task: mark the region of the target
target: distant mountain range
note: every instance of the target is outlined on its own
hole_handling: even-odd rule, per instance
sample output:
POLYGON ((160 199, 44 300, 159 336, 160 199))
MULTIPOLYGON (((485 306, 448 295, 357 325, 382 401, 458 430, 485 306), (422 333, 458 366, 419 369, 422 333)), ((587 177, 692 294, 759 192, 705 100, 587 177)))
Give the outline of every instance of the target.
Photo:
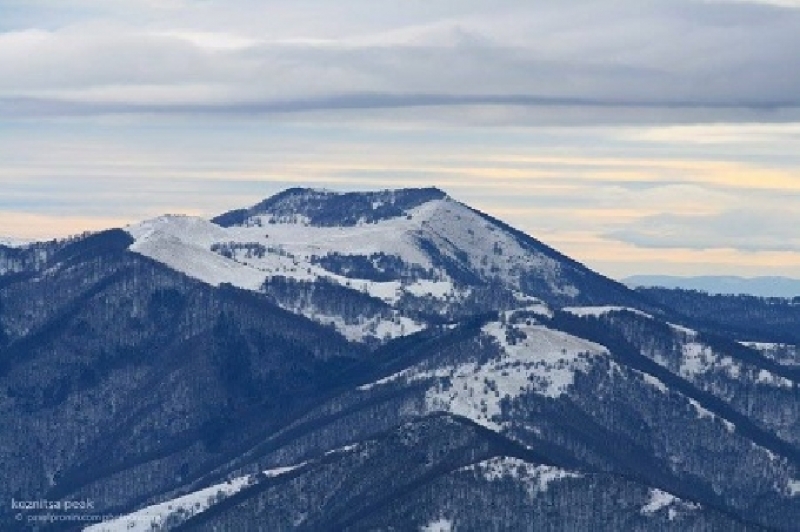
POLYGON ((21 238, 6 237, 0 236, 0 246, 11 247, 23 247, 33 242, 32 240, 20 239, 21 238))
POLYGON ((373 531, 529 531, 728 531, 797 530, 800 514, 800 304, 657 289, 634 290, 597 273, 535 239, 432 188, 343 193, 295 188, 213 219, 167 215, 130 226, 63 240, 0 249, 0 501, 90 501, 92 509, 68 512, 85 520, 47 519, 48 510, 0 505, 1 530, 182 531, 373 531), (96 515, 120 516, 105 523, 89 522, 96 515))
POLYGON ((702 276, 686 277, 662 275, 635 275, 621 280, 627 285, 633 287, 653 287, 676 288, 703 291, 712 294, 745 294, 763 297, 795 297, 800 296, 800 279, 796 279, 777 276, 766 276, 749 278, 733 276, 702 276))

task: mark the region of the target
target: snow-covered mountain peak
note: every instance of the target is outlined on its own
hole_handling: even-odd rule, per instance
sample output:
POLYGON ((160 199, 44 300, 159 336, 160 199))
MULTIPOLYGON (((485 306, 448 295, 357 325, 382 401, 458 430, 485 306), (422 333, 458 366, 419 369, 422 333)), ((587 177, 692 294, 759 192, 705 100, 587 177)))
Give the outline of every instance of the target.
POLYGON ((337 226, 344 227, 377 222, 388 219, 405 216, 412 209, 430 201, 445 199, 447 195, 438 188, 416 188, 360 192, 337 192, 319 189, 301 188, 290 188, 269 198, 250 208, 232 211, 215 218, 214 222, 224 227, 287 223, 301 223, 312 226, 327 227, 337 226))
POLYGON ((293 187, 250 208, 230 212, 210 221, 192 216, 166 215, 125 228, 135 241, 130 249, 211 285, 227 284, 268 294, 283 307, 334 327, 354 340, 369 334, 379 339, 408 333, 420 329, 422 315, 452 318, 481 312, 523 309, 535 301, 555 309, 565 305, 618 305, 635 308, 638 301, 631 291, 591 271, 528 236, 447 196, 442 190, 431 188, 342 193, 293 187))
POLYGON ((3 246, 11 248, 19 248, 27 246, 35 242, 35 240, 29 240, 10 237, 4 237, 0 236, 0 246, 3 246))
POLYGON ((136 240, 149 237, 156 234, 167 234, 197 241, 214 240, 224 234, 218 227, 203 218, 179 214, 166 214, 124 227, 126 231, 136 240))

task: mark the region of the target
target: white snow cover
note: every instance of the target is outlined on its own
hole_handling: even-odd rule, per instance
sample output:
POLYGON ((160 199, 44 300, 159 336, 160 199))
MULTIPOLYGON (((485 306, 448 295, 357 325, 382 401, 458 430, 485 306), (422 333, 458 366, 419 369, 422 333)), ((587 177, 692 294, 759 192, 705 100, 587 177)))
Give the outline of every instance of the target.
POLYGON ((453 524, 451 520, 443 518, 440 518, 432 522, 427 525, 423 526, 420 530, 420 532, 452 532, 453 528, 453 524))
POLYGON ((691 338, 694 338, 698 332, 696 330, 688 328, 684 326, 668 322, 667 321, 667 325, 671 327, 672 329, 685 335, 691 338))
POLYGON ((148 532, 164 524, 168 519, 187 518, 205 511, 218 501, 230 496, 247 486, 250 481, 250 476, 235 479, 226 483, 218 484, 178 498, 150 506, 113 520, 93 525, 83 529, 87 532, 148 532))
POLYGON ((642 514, 646 515, 653 514, 662 509, 674 503, 679 500, 676 496, 659 489, 650 489, 650 500, 642 508, 642 514))
POLYGON ((794 497, 796 496, 800 496, 800 480, 789 479, 788 484, 788 488, 790 496, 794 497))
POLYGON ((460 250, 467 253, 467 259, 471 266, 488 277, 498 276, 509 285, 519 287, 518 276, 523 271, 535 272, 538 278, 547 283, 554 292, 575 297, 579 292, 575 286, 562 284, 560 277, 560 264, 554 259, 539 253, 534 253, 522 247, 512 235, 480 217, 466 206, 447 198, 431 203, 435 204, 435 210, 429 220, 424 223, 424 233, 444 249, 460 250))
POLYGON ((407 383, 432 378, 449 379, 449 385, 439 382, 425 393, 428 412, 446 411, 469 418, 489 428, 497 430, 501 427, 492 419, 500 413, 500 402, 505 397, 514 398, 526 393, 536 393, 550 397, 557 397, 563 394, 573 382, 575 372, 587 370, 593 356, 607 356, 607 351, 603 346, 539 325, 507 325, 524 333, 527 337, 514 344, 509 344, 506 339, 506 327, 499 322, 491 322, 483 327, 482 333, 498 343, 501 350, 501 356, 482 365, 475 362, 470 362, 454 366, 444 366, 432 369, 409 368, 359 388, 365 390, 400 380, 407 383))
MULTIPOLYGON (((706 418, 714 420, 719 420, 725 427, 727 431, 731 433, 735 431, 735 425, 726 419, 721 417, 706 409, 695 400, 689 397, 684 396, 680 394, 695 410, 698 418, 702 419, 706 418)), ((634 373, 640 374, 645 382, 654 387, 662 393, 670 393, 670 391, 662 381, 657 378, 645 373, 642 373, 634 370, 634 373)))
POLYGON ((269 478, 274 478, 295 470, 305 465, 308 462, 303 462, 290 466, 280 467, 268 470, 262 472, 263 475, 269 478))
POLYGON ((640 513, 647 516, 652 515, 666 508, 668 513, 667 516, 670 521, 674 520, 681 512, 696 510, 700 508, 698 504, 687 502, 671 494, 658 489, 652 488, 649 493, 649 501, 641 508, 640 513))
POLYGON ((580 317, 584 317, 589 316, 598 317, 604 314, 617 311, 628 311, 647 318, 653 318, 651 315, 634 308, 619 306, 585 306, 581 307, 564 307, 562 310, 573 314, 580 317))
MULTIPOLYGON (((508 344, 505 334, 506 328, 501 322, 493 322, 484 326, 482 333, 493 338, 502 348, 501 357, 483 364, 470 362, 454 366, 443 366, 431 369, 409 368, 360 387, 361 391, 397 381, 408 383, 428 379, 441 379, 425 392, 426 407, 429 412, 445 411, 466 417, 490 429, 499 431, 504 427, 497 417, 501 413, 500 402, 507 397, 512 399, 526 393, 535 393, 555 398, 565 393, 574 380, 575 373, 587 370, 595 358, 610 355, 603 346, 538 325, 514 326, 528 337, 514 344, 508 344)), ((695 400, 680 394, 683 399, 695 409, 698 418, 720 422, 730 434, 736 430, 734 424, 706 409, 695 400)), ((669 389, 661 380, 648 374, 629 369, 628 371, 641 377, 644 382, 662 393, 670 393, 669 389)), ((610 373, 625 377, 622 369, 614 360, 608 360, 610 373)))
POLYGON ((424 221, 434 216, 442 202, 455 203, 450 200, 437 200, 425 203, 409 211, 410 217, 397 217, 373 223, 344 227, 322 227, 312 226, 301 223, 281 223, 269 224, 269 217, 255 217, 261 220, 262 227, 231 227, 226 230, 240 237, 232 240, 248 242, 255 241, 282 246, 286 252, 298 257, 323 256, 329 253, 336 252, 345 255, 369 255, 380 252, 399 256, 409 263, 421 265, 427 268, 432 266, 426 254, 419 249, 414 234, 422 229, 424 221))
MULTIPOLYGON (((617 306, 609 305, 611 306, 594 306, 572 307, 566 307, 561 310, 569 312, 577 316, 582 317, 590 316, 597 317, 601 316, 610 312, 619 311, 628 311, 643 317, 655 320, 653 316, 647 313, 637 309, 629 307, 617 306)), ((698 332, 694 330, 671 322, 666 322, 668 326, 675 331, 684 335, 690 338, 694 338, 698 332)))
MULTIPOLYGON (((765 369, 760 369, 754 374, 749 366, 744 364, 725 354, 716 352, 709 347, 699 342, 692 341, 684 344, 679 374, 692 381, 698 376, 706 373, 718 371, 726 374, 733 379, 741 379, 746 376, 753 381, 775 387, 792 388, 792 381, 782 376, 776 375, 765 369)), ((656 360, 663 364, 662 360, 656 360)))
POLYGON ((532 464, 516 458, 506 457, 496 457, 463 469, 479 472, 487 481, 495 481, 500 479, 509 478, 523 483, 531 497, 546 491, 551 483, 568 478, 582 478, 580 474, 545 465, 532 464))
POLYGON ((759 351, 766 356, 778 363, 785 366, 800 366, 800 348, 794 345, 781 343, 742 341, 741 344, 759 351))
POLYGON ((406 375, 407 378, 449 377, 449 386, 440 383, 426 392, 426 403, 429 411, 447 411, 464 416, 492 429, 501 428, 493 418, 501 413, 500 403, 503 398, 515 398, 524 393, 535 393, 551 397, 557 397, 563 394, 573 382, 575 372, 587 370, 592 357, 608 354, 604 347, 573 336, 538 325, 514 326, 527 336, 511 345, 506 339, 506 329, 500 322, 492 322, 484 326, 482 333, 495 340, 501 348, 501 357, 481 365, 471 362, 452 368, 440 368, 433 372, 406 375))
POLYGON ((31 240, 9 237, 0 237, 0 244, 7 247, 18 248, 24 247, 36 242, 36 240, 31 240))
POLYGON ((645 382, 656 388, 663 393, 668 393, 669 390, 663 382, 657 378, 645 373, 642 373, 642 376, 645 382))
MULTIPOLYGON (((203 512, 218 502, 240 491, 253 481, 253 477, 249 475, 240 477, 167 501, 146 507, 130 514, 108 521, 90 526, 84 529, 87 532, 149 532, 163 525, 168 520, 180 521, 203 512)), ((306 463, 266 470, 262 473, 269 477, 276 477, 297 469, 306 463)))
POLYGON ((719 416, 713 413, 702 406, 698 402, 691 398, 687 398, 688 402, 696 409, 697 417, 702 419, 705 418, 713 419, 717 419, 722 422, 725 427, 727 431, 731 433, 735 431, 735 425, 726 419, 719 416))
POLYGON ((325 452, 325 457, 333 454, 337 454, 350 452, 355 450, 362 446, 361 444, 358 443, 346 445, 340 448, 335 449, 325 452))
MULTIPOLYGON (((309 281, 325 278, 393 304, 405 293, 445 300, 459 300, 469 296, 469 290, 458 290, 444 270, 436 268, 419 244, 420 237, 434 242, 443 254, 457 261, 466 262, 470 268, 490 278, 498 277, 511 289, 519 289, 520 274, 533 272, 557 293, 577 295, 576 287, 562 285, 559 263, 548 256, 522 248, 512 235, 484 219, 467 207, 449 198, 426 202, 408 211, 408 215, 344 227, 313 227, 301 215, 272 221, 270 216, 256 216, 249 219, 243 225, 225 228, 203 219, 189 216, 167 215, 126 227, 135 241, 130 249, 213 286, 228 283, 247 290, 259 290, 266 279, 277 276, 309 281), (343 277, 314 264, 315 259, 332 253, 367 256, 378 253, 399 257, 404 263, 433 272, 433 279, 419 279, 414 282, 381 282, 343 277)), ((400 324, 384 324, 380 333, 392 337, 416 332, 420 327, 411 321, 400 324)), ((354 328, 335 321, 334 326, 351 339, 362 339, 371 324, 354 328)), ((290 309, 318 321, 327 320, 327 316, 316 317, 314 309, 290 309)))
POLYGON ((528 312, 549 317, 553 317, 553 311, 544 303, 534 298, 517 293, 515 296, 522 302, 529 303, 526 306, 509 311, 504 312, 505 317, 508 321, 515 313, 522 312, 528 312))
POLYGON ((420 280, 420 281, 404 286, 403 290, 415 296, 431 296, 439 299, 443 299, 447 296, 452 296, 456 293, 453 284, 449 281, 438 281, 420 280))
MULTIPOLYGON (((275 275, 310 281, 325 278, 367 293, 391 303, 396 301, 401 286, 399 282, 382 283, 347 279, 329 272, 311 263, 311 255, 325 254, 329 251, 352 252, 348 245, 339 250, 332 241, 344 242, 344 238, 338 228, 319 228, 290 224, 261 227, 242 227, 224 228, 200 218, 174 215, 161 217, 125 228, 136 240, 130 249, 165 264, 174 269, 213 286, 229 283, 240 288, 257 291, 268 277, 275 275), (245 248, 235 249, 234 258, 228 258, 211 249, 213 245, 227 245, 232 244, 260 244, 268 250, 263 257, 248 254, 245 248), (322 250, 320 242, 325 242, 328 247, 322 250), (304 251, 295 255, 289 249, 304 251)), ((327 316, 309 308, 286 308, 325 324, 332 324, 350 340, 361 340, 375 329, 375 336, 379 338, 400 336, 420 331, 423 326, 406 317, 397 316, 392 320, 368 320, 355 324, 346 324, 337 316, 327 316)), ((452 285, 448 282, 435 284, 436 291, 452 292, 452 285)), ((363 235, 350 235, 357 241, 363 235)), ((375 231, 375 226, 366 229, 375 231)))
POLYGON ((678 498, 671 494, 658 489, 650 489, 650 499, 646 505, 642 507, 641 512, 644 514, 651 514, 676 502, 678 498))
POLYGON ((782 348, 786 346, 786 344, 777 343, 771 342, 762 342, 744 341, 738 342, 745 346, 753 348, 758 350, 765 351, 770 351, 775 349, 782 348))
POLYGON ((187 275, 214 286, 227 283, 249 290, 257 290, 264 281, 266 274, 213 252, 210 248, 213 243, 224 241, 226 236, 224 229, 210 222, 200 218, 184 216, 164 216, 125 228, 136 241, 129 248, 133 251, 151 258, 187 275))
MULTIPOLYGON (((315 313, 308 316, 320 323, 333 325, 335 329, 348 339, 354 341, 359 341, 368 336, 373 336, 379 339, 393 338, 415 333, 421 330, 425 327, 409 318, 397 314, 391 319, 372 318, 359 320, 358 324, 346 323, 340 316, 331 316, 319 313, 315 313)), ((304 314, 303 308, 289 308, 288 309, 304 314)))

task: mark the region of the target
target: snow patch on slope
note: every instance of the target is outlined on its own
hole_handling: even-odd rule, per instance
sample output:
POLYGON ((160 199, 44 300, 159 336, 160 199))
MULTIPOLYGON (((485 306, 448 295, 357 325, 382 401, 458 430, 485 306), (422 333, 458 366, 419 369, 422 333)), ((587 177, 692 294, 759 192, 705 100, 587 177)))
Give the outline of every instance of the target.
POLYGON ((699 376, 711 372, 722 372, 732 379, 740 380, 745 377, 754 382, 778 388, 793 388, 793 382, 786 378, 772 373, 764 368, 756 370, 727 355, 716 352, 710 347, 698 342, 688 342, 683 345, 681 362, 679 370, 680 375, 690 380, 694 380, 699 376))
POLYGON ((422 280, 412 284, 404 286, 403 290, 415 296, 428 296, 440 299, 454 295, 454 286, 452 282, 448 281, 434 281, 422 280))
POLYGON ((477 472, 485 479, 491 482, 504 479, 511 479, 523 483, 531 497, 547 491, 550 484, 568 478, 582 478, 581 474, 571 472, 551 466, 532 464, 516 458, 506 457, 496 457, 463 469, 477 472))
POLYGON ((214 286, 227 283, 249 290, 258 290, 265 279, 264 273, 221 256, 210 249, 212 244, 225 238, 225 229, 200 218, 184 216, 164 216, 125 228, 135 240, 130 250, 153 259, 189 276, 214 286))
POLYGON ((523 248, 514 236, 479 216, 466 206, 454 201, 447 199, 429 203, 435 210, 427 221, 423 223, 423 234, 454 259, 468 263, 471 269, 480 272, 485 279, 498 278, 508 286, 520 288, 520 277, 525 274, 534 274, 538 280, 547 284, 554 293, 574 297, 580 293, 576 286, 561 284, 561 266, 558 261, 546 255, 523 248))
MULTIPOLYGON (((313 282, 322 279, 360 291, 394 306, 405 294, 430 298, 444 305, 466 300, 472 292, 459 286, 456 277, 463 275, 498 281, 510 290, 520 291, 533 278, 556 294, 575 296, 579 290, 564 281, 559 261, 541 252, 522 245, 515 236, 456 201, 446 197, 427 201, 407 211, 405 215, 342 226, 311 225, 307 219, 290 213, 286 216, 255 215, 242 224, 224 227, 203 219, 189 216, 164 216, 129 226, 125 229, 136 240, 130 249, 206 283, 216 286, 225 283, 247 290, 259 291, 267 280, 277 277, 313 282), (348 273, 330 264, 347 264, 347 260, 363 261, 375 256, 381 257, 397 268, 398 279, 386 281, 348 277, 339 273, 348 273)), ((380 338, 409 334, 420 329, 409 322, 401 325, 383 324, 380 338)), ((346 327, 334 319, 334 326, 349 338, 361 341, 372 323, 359 327, 346 327)), ((312 308, 287 309, 318 321, 312 308)))
POLYGON ((0 245, 11 248, 21 248, 26 247, 37 242, 37 240, 31 240, 9 237, 0 237, 0 245))
POLYGON ((420 532, 451 532, 453 529, 453 523, 450 519, 440 518, 420 528, 420 532))
MULTIPOLYGON (((248 475, 231 480, 164 502, 146 507, 130 514, 85 528, 85 532, 150 532, 166 525, 174 526, 190 518, 207 510, 212 506, 237 493, 254 482, 254 476, 248 475)), ((263 471, 262 475, 272 478, 285 474, 303 466, 305 463, 263 471)))
MULTIPOLYGON (((629 307, 608 305, 609 306, 593 306, 571 307, 566 307, 561 310, 571 313, 579 317, 600 317, 611 312, 621 312, 623 311, 630 312, 642 317, 657 321, 655 317, 650 314, 634 308, 629 307)), ((687 327, 669 322, 665 323, 675 331, 684 335, 689 338, 693 338, 697 335, 697 331, 687 327)))
POLYGON ((436 200, 421 205, 409 211, 409 217, 399 217, 383 220, 377 223, 342 227, 325 227, 305 225, 301 223, 280 223, 270 224, 268 217, 263 220, 262 226, 252 227, 232 227, 227 230, 237 236, 236 240, 280 244, 285 252, 300 259, 304 262, 310 262, 311 255, 324 256, 330 253, 337 253, 341 255, 371 255, 375 253, 383 253, 400 256, 406 263, 419 265, 425 268, 434 267, 428 256, 419 248, 416 235, 422 228, 423 221, 433 215, 441 202, 452 203, 447 200, 436 200))
POLYGON ((650 498, 647 504, 641 508, 641 512, 644 514, 651 514, 676 502, 678 498, 671 494, 658 489, 650 489, 650 498))
POLYGON ((331 325, 350 341, 361 341, 368 337, 384 340, 416 333, 423 330, 425 326, 409 318, 397 315, 390 319, 372 318, 359 320, 359 323, 349 323, 340 317, 321 314, 313 314, 311 318, 321 324, 331 325))
POLYGON ((641 373, 643 380, 663 393, 668 393, 669 391, 665 384, 657 378, 651 375, 646 373, 641 373))
POLYGON ((193 516, 203 512, 218 502, 240 491, 249 485, 251 480, 249 476, 235 479, 226 483, 218 484, 163 503, 153 505, 116 519, 90 526, 84 530, 87 532, 148 532, 171 523, 175 525, 193 516))
MULTIPOLYGON (((681 395, 695 410, 698 419, 702 419, 706 418, 714 420, 719 420, 730 434, 735 431, 735 425, 726 419, 717 415, 705 408, 692 398, 681 395)), ((649 374, 636 371, 634 373, 640 374, 645 382, 665 394, 670 393, 669 388, 659 379, 649 374)))
MULTIPOLYGON (((395 244, 389 240, 399 229, 390 219, 381 230, 384 238, 375 238, 376 228, 348 228, 349 237, 342 236, 343 228, 326 228, 285 225, 262 227, 240 227, 224 228, 200 218, 184 216, 164 216, 125 228, 135 241, 130 250, 153 259, 187 275, 213 286, 225 283, 247 290, 259 291, 267 277, 282 276, 301 281, 313 281, 324 278, 342 285, 356 288, 390 303, 396 302, 401 286, 399 282, 384 283, 352 280, 329 272, 311 262, 313 255, 335 251, 349 253, 357 251, 345 243, 350 240, 361 246, 371 246, 368 251, 380 251, 380 246, 387 248, 395 244)), ((320 315, 310 308, 286 308, 324 324, 331 324, 350 340, 363 340, 367 335, 383 339, 413 333, 423 329, 422 325, 406 317, 398 316, 388 320, 366 319, 360 323, 348 324, 340 317, 320 315)), ((419 285, 418 289, 452 292, 452 283, 446 282, 433 285, 419 285)), ((409 243, 407 253, 415 255, 409 243)))
POLYGON ((762 342, 744 341, 740 341, 739 344, 761 351, 770 351, 775 349, 780 348, 785 346, 785 344, 770 342, 762 342))
POLYGON ((536 325, 512 327, 518 336, 520 332, 526 337, 508 341, 506 327, 496 321, 484 326, 482 333, 496 342, 500 348, 500 356, 483 364, 471 362, 448 368, 439 368, 435 371, 412 375, 412 379, 440 377, 440 381, 425 393, 428 411, 446 411, 469 418, 483 425, 496 430, 500 428, 501 401, 513 399, 529 392, 555 398, 565 393, 574 380, 575 372, 588 370, 592 358, 608 354, 604 347, 564 333, 536 325))
POLYGON ((735 430, 735 425, 729 421, 715 414, 707 409, 701 405, 695 400, 691 398, 687 398, 688 401, 692 406, 695 410, 699 419, 703 419, 706 418, 714 420, 718 420, 723 423, 726 429, 729 433, 733 433, 735 430))
POLYGON ((643 317, 654 319, 651 315, 637 309, 619 306, 585 306, 581 307, 564 307, 562 310, 580 317, 585 317, 589 316, 594 317, 599 317, 608 313, 625 311, 633 313, 643 317))
POLYGON ((680 325, 669 322, 667 322, 667 325, 676 331, 685 335, 689 338, 693 338, 697 336, 697 331, 693 329, 680 325))
POLYGON ((780 364, 787 366, 800 366, 800 347, 789 344, 766 342, 748 342, 739 342, 743 345, 757 350, 769 358, 780 364))
POLYGON ((426 407, 429 412, 444 411, 463 416, 494 430, 500 429, 498 422, 502 399, 513 399, 527 393, 534 393, 554 398, 564 395, 573 382, 576 371, 587 371, 594 357, 609 355, 603 346, 539 325, 504 325, 498 322, 491 322, 483 327, 482 334, 496 342, 499 348, 499 356, 482 364, 474 361, 451 366, 443 366, 432 369, 408 368, 374 382, 358 387, 361 391, 396 382, 409 383, 432 379, 438 380, 425 394, 426 407), (509 329, 516 338, 510 342, 506 335, 509 329))
POLYGON ((699 509, 700 505, 693 503, 686 502, 679 498, 671 494, 658 489, 652 488, 649 493, 649 501, 641 508, 640 513, 646 516, 651 516, 656 513, 665 509, 667 510, 667 517, 671 522, 682 513, 699 509))

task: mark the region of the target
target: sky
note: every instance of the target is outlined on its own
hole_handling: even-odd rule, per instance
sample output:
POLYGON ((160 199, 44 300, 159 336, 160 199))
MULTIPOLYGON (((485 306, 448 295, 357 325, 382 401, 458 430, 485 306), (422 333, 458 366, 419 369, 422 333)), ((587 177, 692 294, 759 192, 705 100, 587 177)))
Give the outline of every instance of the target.
POLYGON ((0 0, 0 236, 46 238, 123 225, 166 213, 209 216, 255 203, 291 185, 349 191, 437 185, 456 199, 506 221, 606 275, 618 278, 634 274, 800 275, 800 1, 692 0, 338 0, 0 0))

